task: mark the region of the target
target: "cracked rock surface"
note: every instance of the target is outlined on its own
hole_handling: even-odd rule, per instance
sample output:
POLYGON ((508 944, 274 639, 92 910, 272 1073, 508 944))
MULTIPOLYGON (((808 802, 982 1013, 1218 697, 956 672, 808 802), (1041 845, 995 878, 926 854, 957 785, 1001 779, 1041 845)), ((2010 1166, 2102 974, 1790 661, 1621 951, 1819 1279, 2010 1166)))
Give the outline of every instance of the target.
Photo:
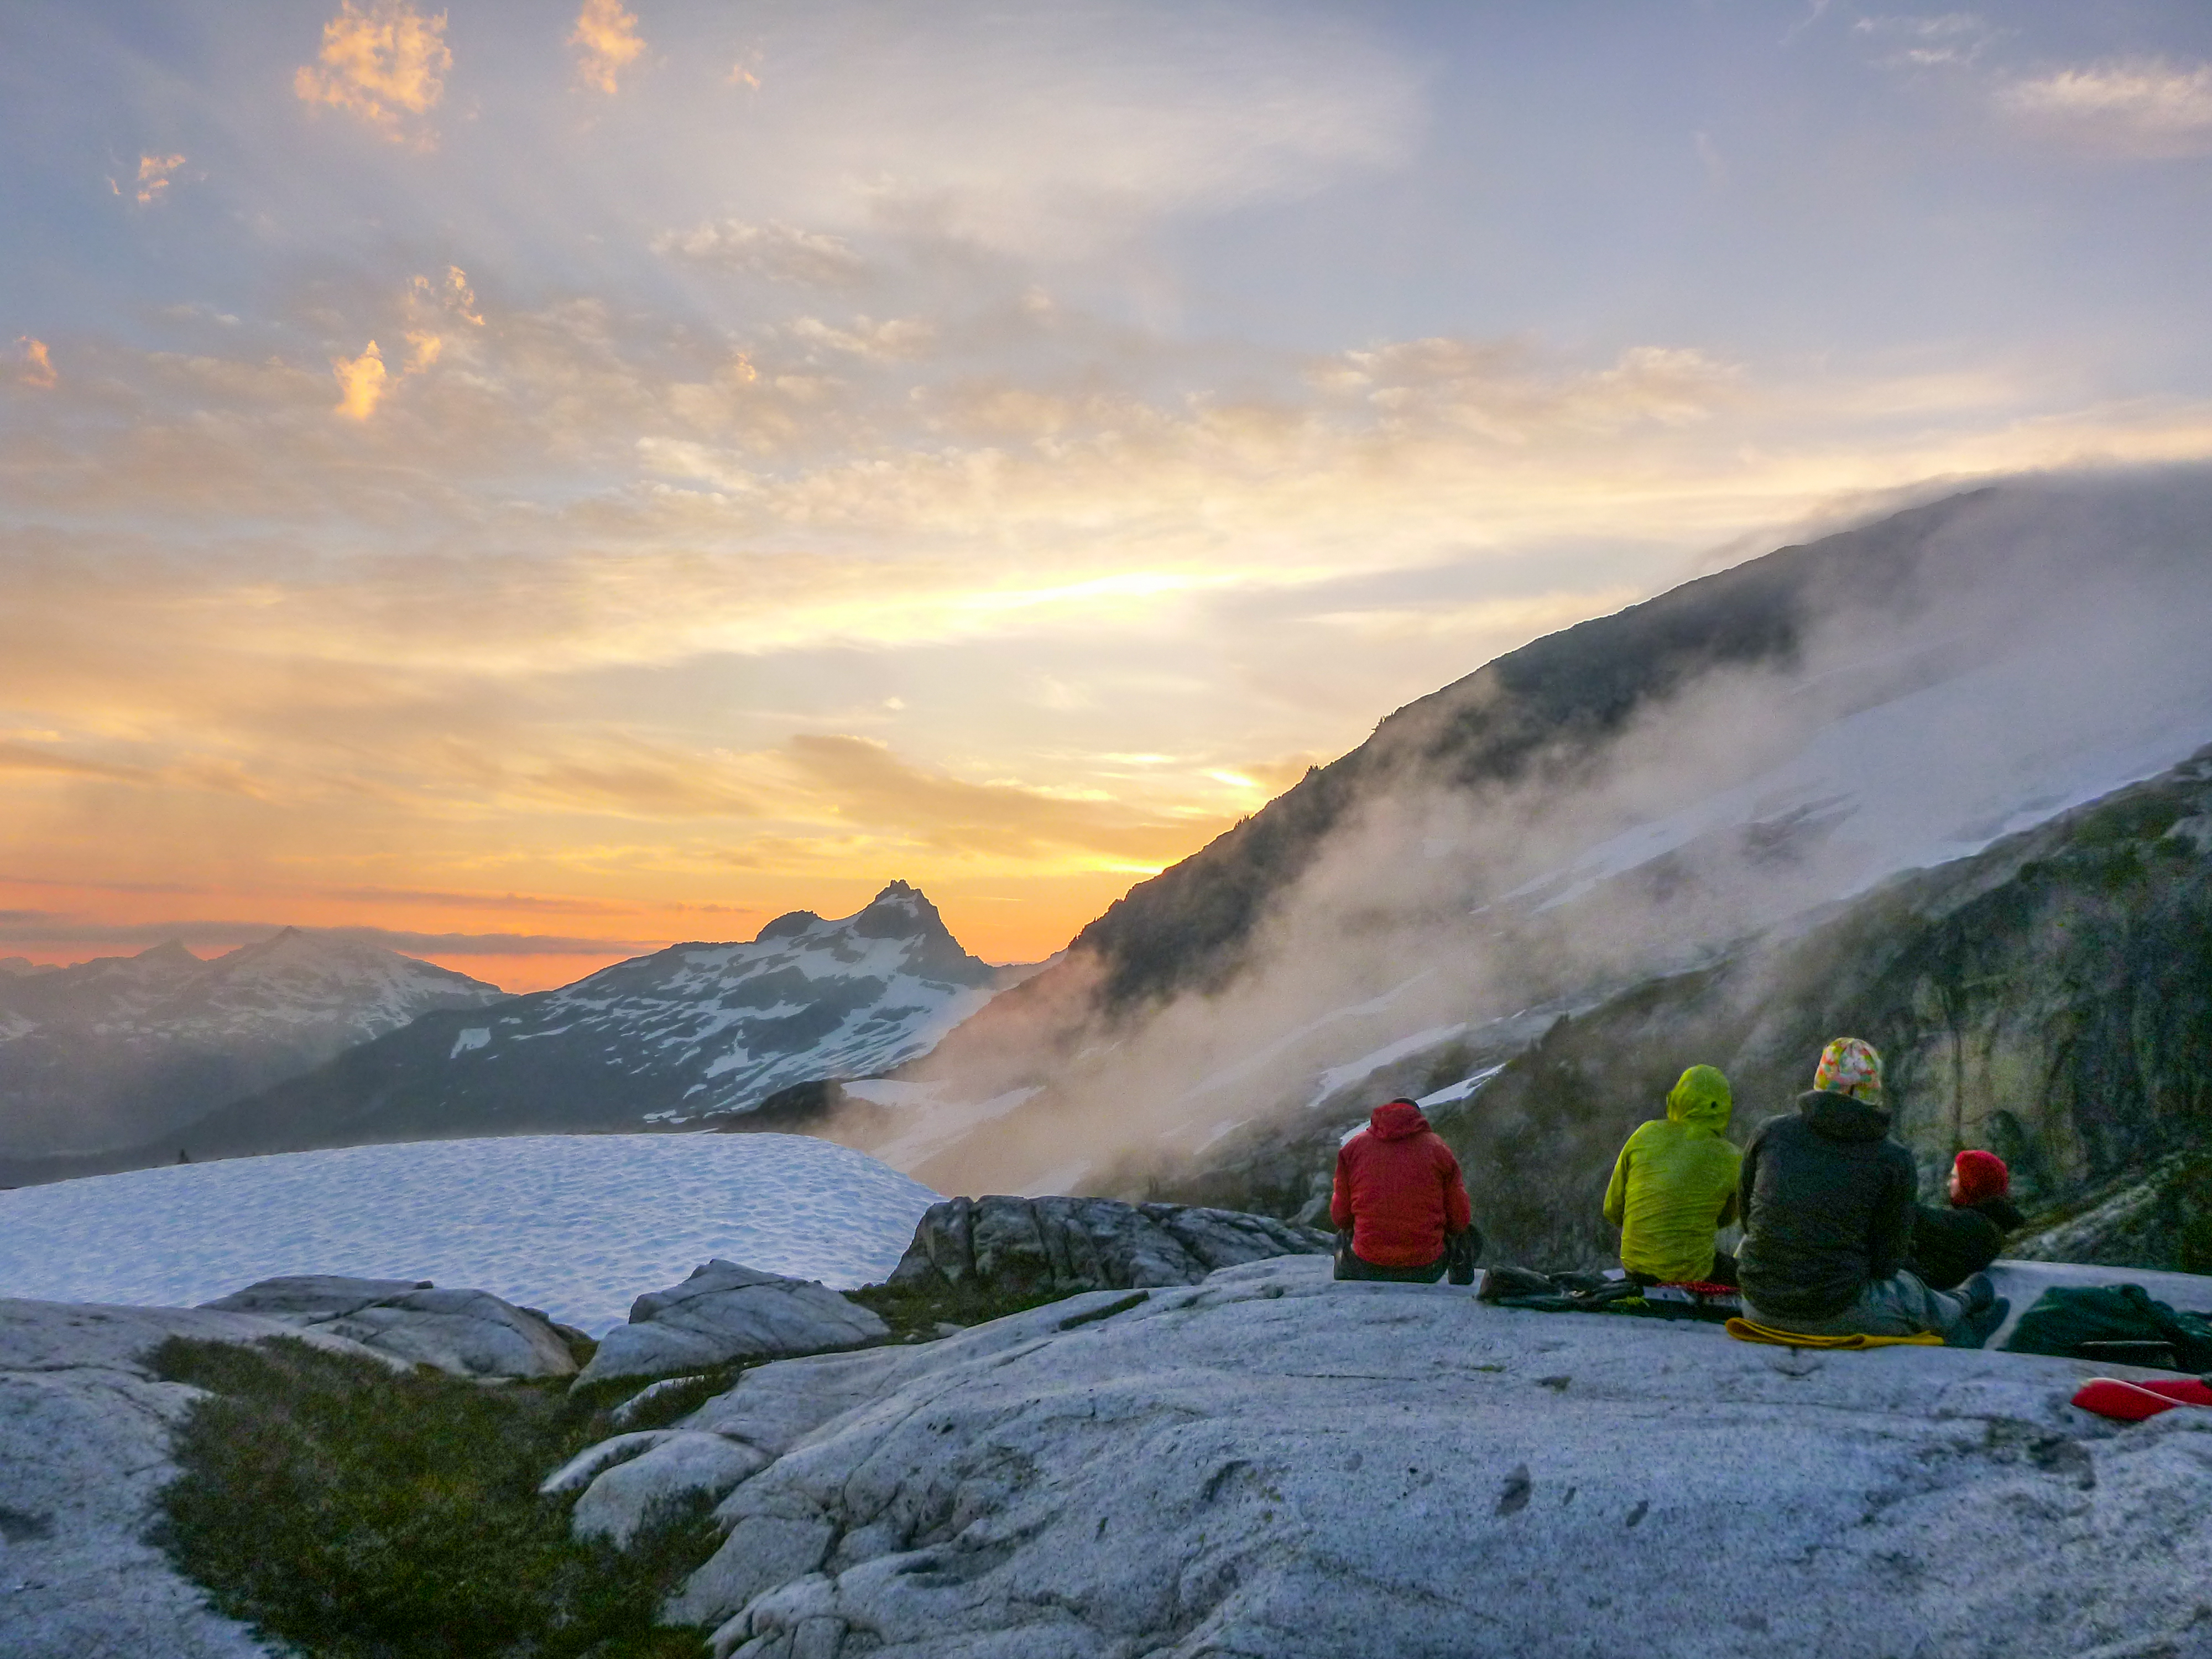
POLYGON ((169 1431, 201 1391, 149 1376, 143 1358, 170 1335, 240 1343, 295 1335, 337 1351, 363 1353, 356 1344, 253 1316, 223 1311, 59 1304, 0 1299, 0 1651, 11 1659, 86 1659, 89 1656, 160 1656, 160 1659, 244 1659, 269 1653, 243 1626, 210 1610, 199 1589, 177 1575, 160 1551, 144 1540, 157 1493, 177 1473, 168 1458, 169 1431))
POLYGON ((1137 1205, 1102 1198, 955 1198, 928 1208, 890 1282, 900 1286, 966 1289, 1020 1293, 1194 1285, 1213 1271, 1284 1255, 1328 1255, 1334 1246, 1332 1234, 1243 1212, 1160 1203, 1137 1205))
POLYGON ((629 1323, 610 1331, 577 1379, 577 1387, 620 1379, 659 1376, 730 1363, 850 1348, 889 1336, 889 1328, 875 1313, 816 1281, 782 1277, 717 1259, 698 1267, 683 1284, 640 1297, 632 1308, 629 1323))
POLYGON ((559 1377, 574 1375, 578 1366, 567 1345, 544 1316, 480 1290, 440 1289, 427 1282, 359 1279, 331 1274, 266 1279, 203 1306, 209 1310, 258 1316, 301 1331, 313 1330, 338 1336, 411 1364, 426 1364, 460 1376, 559 1377))
MULTIPOLYGON (((1452 1287, 1332 1283, 1327 1261, 1289 1257, 1227 1270, 1194 1287, 1085 1295, 926 1344, 763 1365, 678 1425, 672 1436, 718 1436, 750 1454, 716 1464, 693 1442, 609 1495, 610 1514, 679 1490, 714 1495, 726 1541, 672 1598, 669 1615, 715 1624, 715 1651, 747 1659, 1193 1659, 1203 1655, 1316 1659, 1434 1656, 1957 1656, 1960 1659, 2212 1653, 2212 1597, 2201 1567, 2212 1542, 2212 1410, 2179 1410, 2124 1428, 2066 1403, 2091 1364, 2015 1354, 1911 1347, 1826 1354, 1739 1344, 1716 1326, 1497 1309, 1452 1287)), ((2000 1268, 2004 1294, 2033 1299, 2035 1267, 2000 1268)))

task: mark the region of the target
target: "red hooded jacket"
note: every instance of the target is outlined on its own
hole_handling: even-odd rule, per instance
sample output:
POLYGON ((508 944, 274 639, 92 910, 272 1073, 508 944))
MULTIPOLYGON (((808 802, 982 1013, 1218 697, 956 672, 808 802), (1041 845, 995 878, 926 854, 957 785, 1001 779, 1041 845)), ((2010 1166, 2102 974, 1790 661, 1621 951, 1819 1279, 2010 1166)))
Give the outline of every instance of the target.
POLYGON ((1446 1234, 1461 1232, 1473 1224, 1470 1206, 1457 1160, 1412 1102, 1398 1099, 1375 1109, 1369 1127, 1343 1144, 1337 1160, 1330 1212, 1335 1228, 1352 1230, 1352 1250, 1361 1260, 1377 1267, 1422 1267, 1444 1255, 1446 1234))

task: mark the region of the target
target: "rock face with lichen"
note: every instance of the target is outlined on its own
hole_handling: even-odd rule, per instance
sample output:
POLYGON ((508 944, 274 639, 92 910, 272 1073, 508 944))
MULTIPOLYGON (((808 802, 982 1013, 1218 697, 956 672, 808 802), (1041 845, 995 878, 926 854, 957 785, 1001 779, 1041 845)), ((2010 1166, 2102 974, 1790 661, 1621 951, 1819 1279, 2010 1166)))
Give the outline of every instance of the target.
POLYGON ((1326 1254, 1333 1245, 1330 1235, 1262 1216, 1226 1210, 1159 1203, 1133 1205, 1108 1199, 990 1197, 954 1199, 929 1208, 890 1282, 896 1286, 1020 1295, 1194 1284, 1214 1270, 1283 1255, 1326 1254))
POLYGON ((720 1259, 700 1265, 683 1284, 638 1297, 627 1323, 609 1332, 576 1381, 579 1388, 627 1378, 662 1376, 737 1363, 848 1348, 885 1339, 890 1329, 876 1314, 817 1282, 770 1274, 720 1259))
POLYGON ((559 1330, 544 1316, 479 1290, 438 1288, 428 1281, 380 1280, 328 1275, 270 1278, 204 1305, 210 1310, 254 1315, 301 1330, 312 1330, 343 1338, 410 1364, 424 1364, 459 1376, 560 1377, 574 1374, 577 1362, 559 1330))

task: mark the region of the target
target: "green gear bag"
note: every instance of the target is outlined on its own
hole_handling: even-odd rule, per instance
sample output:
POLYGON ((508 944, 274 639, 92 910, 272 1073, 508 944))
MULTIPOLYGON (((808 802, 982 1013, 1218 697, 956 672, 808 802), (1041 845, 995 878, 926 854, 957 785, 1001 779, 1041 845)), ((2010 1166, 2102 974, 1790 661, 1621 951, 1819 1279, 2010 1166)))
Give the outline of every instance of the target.
POLYGON ((2082 1349, 2085 1343, 2136 1342, 2170 1344, 2182 1370, 2212 1371, 2212 1316, 2179 1310, 2152 1298, 2140 1285, 2121 1284, 2106 1286, 2058 1286, 2046 1289, 2020 1321, 2004 1346, 2006 1351, 2075 1358, 2099 1357, 2082 1349))

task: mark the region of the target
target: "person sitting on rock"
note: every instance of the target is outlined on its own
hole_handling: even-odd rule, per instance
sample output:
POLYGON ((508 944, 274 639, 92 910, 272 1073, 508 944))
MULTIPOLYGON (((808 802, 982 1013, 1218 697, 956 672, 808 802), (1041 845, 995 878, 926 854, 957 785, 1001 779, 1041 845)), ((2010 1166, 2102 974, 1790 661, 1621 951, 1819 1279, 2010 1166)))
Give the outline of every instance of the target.
POLYGON ((1847 1036, 1830 1042, 1821 1054, 1811 1091, 1799 1097, 1796 1112, 1770 1118, 1755 1132, 1742 1154, 1741 1177, 1745 1234, 1737 1256, 1744 1316, 1759 1324, 1802 1334, 1903 1336, 1930 1333, 1947 1337, 1971 1315, 1980 1316, 1996 1302, 1990 1281, 1979 1274, 1958 1295, 1933 1290, 1909 1269, 1917 1178, 1912 1155, 1887 1135, 1892 1118, 1884 1099, 1881 1056, 1868 1042, 1847 1036))
POLYGON ((1641 1284, 1707 1283, 1730 1285, 1736 1284, 1736 1261, 1717 1246, 1716 1231, 1735 1219, 1741 1154, 1724 1137, 1733 1108, 1730 1087, 1724 1075, 1712 1066, 1697 1065, 1686 1069, 1667 1098, 1667 1117, 1644 1122, 1629 1138, 1618 1156, 1603 1202, 1604 1218, 1621 1231, 1620 1261, 1629 1277, 1641 1284))
POLYGON ((2008 1200, 2009 1170, 2002 1158, 1986 1150, 1967 1149, 1957 1153, 1948 1182, 1948 1206, 1942 1209, 1917 1206, 1913 1233, 1913 1268, 1928 1285, 1937 1290, 1950 1290, 1994 1262, 2008 1233, 2022 1225, 2025 1218, 2008 1200))
POLYGON ((1338 1155, 1330 1209, 1331 1220, 1340 1234, 1334 1276, 1340 1279, 1436 1283, 1449 1268, 1454 1284, 1469 1284, 1480 1244, 1459 1164, 1413 1101, 1401 1097, 1373 1109, 1369 1125, 1346 1140, 1338 1155))

